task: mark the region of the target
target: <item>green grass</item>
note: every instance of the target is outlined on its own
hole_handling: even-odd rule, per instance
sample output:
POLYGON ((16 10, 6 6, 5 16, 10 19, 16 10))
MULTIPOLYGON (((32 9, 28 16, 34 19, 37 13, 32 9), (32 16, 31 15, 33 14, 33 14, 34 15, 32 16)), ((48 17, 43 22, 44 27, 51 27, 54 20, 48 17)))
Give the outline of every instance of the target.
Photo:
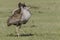
POLYGON ((16 0, 0 0, 0 40, 60 40, 60 0, 18 0, 20 1, 16 0), (18 38, 14 36, 6 36, 12 33, 15 35, 15 26, 12 26, 8 27, 6 23, 6 22, 8 18, 11 14, 11 11, 16 8, 17 8, 18 1, 19 2, 23 2, 21 3, 25 2, 29 7, 31 4, 32 7, 35 6, 39 8, 32 8, 30 9, 31 11, 32 16, 26 25, 22 25, 20 32, 20 34, 30 34, 30 33, 35 35, 31 36, 21 36, 18 38), (25 33, 22 32, 24 31, 25 33), (21 31, 22 29, 23 31, 21 31))

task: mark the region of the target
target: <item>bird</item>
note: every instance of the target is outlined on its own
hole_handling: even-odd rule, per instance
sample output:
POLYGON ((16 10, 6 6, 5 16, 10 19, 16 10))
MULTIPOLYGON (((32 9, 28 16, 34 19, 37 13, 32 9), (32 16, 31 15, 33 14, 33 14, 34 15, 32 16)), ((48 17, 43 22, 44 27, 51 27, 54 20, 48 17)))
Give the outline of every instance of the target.
POLYGON ((16 33, 19 38, 19 30, 21 27, 21 25, 26 24, 31 17, 31 13, 29 9, 26 5, 27 4, 23 3, 19 2, 18 4, 18 8, 14 10, 13 10, 12 14, 7 20, 7 26, 15 25, 16 27, 16 33))

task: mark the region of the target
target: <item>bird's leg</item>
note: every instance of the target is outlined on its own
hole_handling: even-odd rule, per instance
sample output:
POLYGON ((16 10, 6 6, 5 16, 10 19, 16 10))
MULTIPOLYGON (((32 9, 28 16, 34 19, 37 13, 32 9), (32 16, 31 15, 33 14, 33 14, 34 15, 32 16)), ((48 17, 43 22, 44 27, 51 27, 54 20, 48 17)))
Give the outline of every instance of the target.
POLYGON ((19 38, 19 27, 16 27, 17 38, 18 36, 19 38))
POLYGON ((21 32, 26 33, 21 29, 20 29, 22 25, 21 24, 19 28, 21 32))

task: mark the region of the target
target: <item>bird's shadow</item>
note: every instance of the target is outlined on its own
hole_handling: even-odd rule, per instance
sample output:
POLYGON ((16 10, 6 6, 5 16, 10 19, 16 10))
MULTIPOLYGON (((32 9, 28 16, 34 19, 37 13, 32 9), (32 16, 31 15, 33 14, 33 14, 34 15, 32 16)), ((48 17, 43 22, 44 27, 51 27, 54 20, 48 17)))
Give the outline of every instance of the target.
MULTIPOLYGON (((21 34, 18 36, 31 36, 35 35, 30 33, 28 34, 21 34)), ((11 33, 11 34, 6 35, 12 37, 14 37, 12 36, 17 37, 17 35, 16 35, 11 33)))

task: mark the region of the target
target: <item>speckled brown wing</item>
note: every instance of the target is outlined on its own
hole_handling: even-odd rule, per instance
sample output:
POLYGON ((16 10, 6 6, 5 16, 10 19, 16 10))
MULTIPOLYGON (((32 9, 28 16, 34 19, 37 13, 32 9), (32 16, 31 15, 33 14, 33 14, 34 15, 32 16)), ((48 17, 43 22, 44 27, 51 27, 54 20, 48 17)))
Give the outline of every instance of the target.
POLYGON ((16 10, 12 16, 8 18, 8 20, 7 24, 9 25, 13 24, 17 25, 18 24, 20 20, 22 15, 21 14, 21 10, 19 9, 17 10, 16 10))

